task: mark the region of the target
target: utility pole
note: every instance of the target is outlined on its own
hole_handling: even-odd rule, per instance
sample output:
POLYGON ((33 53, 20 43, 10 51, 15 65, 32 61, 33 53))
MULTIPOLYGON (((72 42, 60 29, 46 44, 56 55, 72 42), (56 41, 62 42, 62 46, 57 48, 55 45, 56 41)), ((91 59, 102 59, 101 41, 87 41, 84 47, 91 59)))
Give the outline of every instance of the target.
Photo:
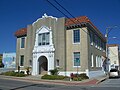
POLYGON ((110 62, 108 56, 108 36, 110 32, 113 28, 118 27, 116 26, 112 27, 107 27, 106 30, 106 35, 105 33, 106 41, 106 62, 105 60, 106 64, 106 73, 108 73, 110 68, 110 66, 109 68, 110 62))
POLYGON ((106 28, 106 35, 105 33, 106 41, 106 53, 105 66, 105 72, 107 75, 109 70, 108 59, 108 29, 110 28, 106 28))

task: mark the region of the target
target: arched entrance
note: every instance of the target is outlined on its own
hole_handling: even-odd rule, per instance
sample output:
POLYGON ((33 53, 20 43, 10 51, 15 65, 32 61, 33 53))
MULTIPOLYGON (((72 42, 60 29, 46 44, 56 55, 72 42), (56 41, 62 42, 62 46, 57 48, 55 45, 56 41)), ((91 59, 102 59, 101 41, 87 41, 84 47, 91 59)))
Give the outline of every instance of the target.
POLYGON ((40 74, 46 74, 48 70, 48 61, 46 57, 45 56, 41 56, 38 60, 39 66, 38 65, 39 73, 40 74))

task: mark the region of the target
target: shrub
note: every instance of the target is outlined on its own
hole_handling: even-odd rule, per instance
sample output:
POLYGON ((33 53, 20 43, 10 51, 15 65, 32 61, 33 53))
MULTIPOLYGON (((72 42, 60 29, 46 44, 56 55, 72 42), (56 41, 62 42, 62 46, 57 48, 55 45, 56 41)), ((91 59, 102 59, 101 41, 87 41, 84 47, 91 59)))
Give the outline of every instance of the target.
POLYGON ((74 76, 73 81, 81 81, 81 78, 79 77, 75 77, 74 76))
POLYGON ((56 68, 54 69, 49 71, 51 75, 58 75, 58 71, 60 71, 56 68))
POLYGON ((89 77, 84 73, 82 73, 77 76, 80 77, 83 81, 85 79, 89 79, 89 77))
POLYGON ((42 79, 55 80, 62 80, 66 77, 65 76, 59 75, 46 75, 48 74, 45 75, 41 77, 42 79))
POLYGON ((16 75, 14 76, 19 77, 23 77, 27 76, 23 73, 16 73, 16 75))
POLYGON ((10 76, 22 77, 26 76, 23 72, 17 73, 19 72, 9 71, 4 73, 3 74, 3 75, 10 76))
POLYGON ((89 78, 85 73, 79 74, 75 74, 71 73, 71 75, 70 75, 72 80, 75 81, 80 81, 85 79, 89 79, 89 78))
POLYGON ((15 76, 16 73, 13 71, 9 71, 2 74, 5 74, 3 75, 10 76, 15 76))

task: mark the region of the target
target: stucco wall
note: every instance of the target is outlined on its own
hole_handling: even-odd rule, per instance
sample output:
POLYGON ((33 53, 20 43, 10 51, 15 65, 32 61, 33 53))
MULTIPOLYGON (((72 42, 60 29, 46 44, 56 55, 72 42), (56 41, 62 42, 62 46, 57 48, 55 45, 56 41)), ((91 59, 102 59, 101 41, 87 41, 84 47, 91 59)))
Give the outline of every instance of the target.
POLYGON ((87 42, 88 44, 87 37, 87 33, 86 35, 87 29, 86 28, 81 28, 85 31, 81 30, 82 29, 80 28, 75 28, 80 30, 80 43, 78 44, 74 44, 73 41, 73 30, 74 30, 76 29, 71 29, 66 31, 66 53, 67 67, 67 71, 76 71, 77 69, 78 68, 73 66, 73 60, 74 62, 73 58, 74 60, 73 53, 76 52, 80 52, 80 66, 78 70, 79 71, 85 71, 88 67, 88 46, 87 42))
POLYGON ((17 38, 17 44, 16 49, 17 47, 16 52, 16 70, 19 64, 20 66, 20 56, 23 55, 24 55, 24 67, 21 67, 22 70, 25 66, 26 68, 26 63, 25 63, 27 58, 26 57, 26 49, 27 51, 26 46, 26 38, 28 37, 24 36, 25 38, 25 48, 22 48, 20 47, 21 43, 21 39, 22 37, 17 38))

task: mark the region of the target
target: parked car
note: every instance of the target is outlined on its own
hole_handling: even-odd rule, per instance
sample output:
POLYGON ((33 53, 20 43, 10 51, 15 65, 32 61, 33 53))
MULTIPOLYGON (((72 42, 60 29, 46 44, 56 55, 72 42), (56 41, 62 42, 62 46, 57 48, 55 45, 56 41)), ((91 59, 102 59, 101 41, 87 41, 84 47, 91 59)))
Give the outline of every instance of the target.
POLYGON ((114 68, 115 69, 111 69, 109 73, 109 78, 115 77, 119 77, 119 70, 118 70, 114 68))

